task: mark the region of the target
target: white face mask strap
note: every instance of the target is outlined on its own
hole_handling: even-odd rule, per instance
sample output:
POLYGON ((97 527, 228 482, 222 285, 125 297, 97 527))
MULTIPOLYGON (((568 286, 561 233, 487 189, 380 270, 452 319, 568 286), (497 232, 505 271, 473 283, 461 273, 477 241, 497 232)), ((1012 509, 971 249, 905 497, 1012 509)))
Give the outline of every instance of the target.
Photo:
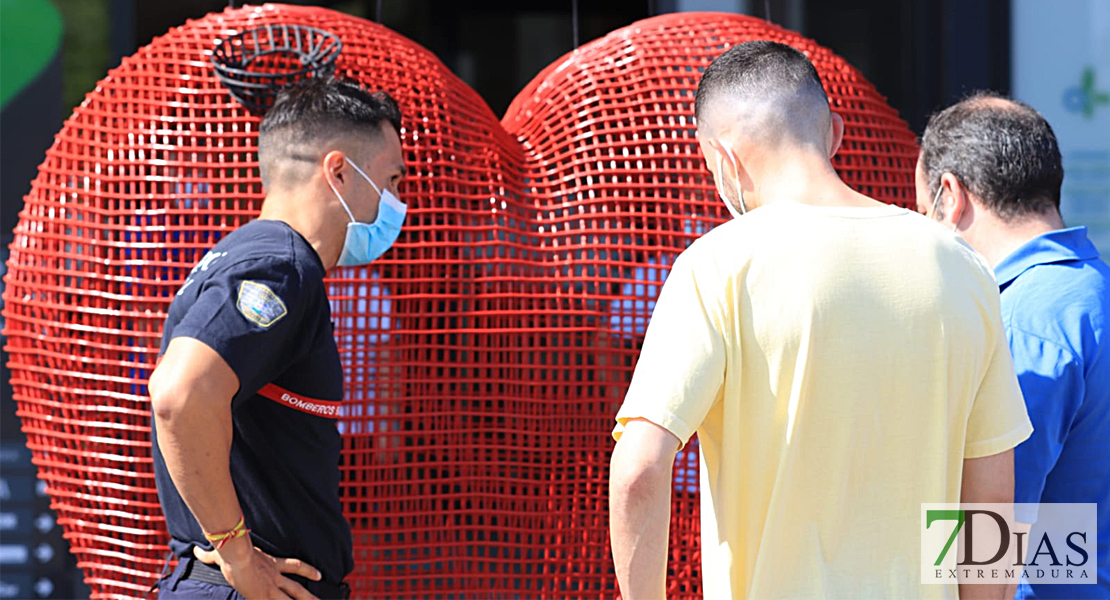
POLYGON ((381 197, 381 191, 379 188, 368 175, 359 168, 356 164, 349 160, 345 158, 345 162, 349 165, 365 179, 381 197))
POLYGON ((350 218, 351 222, 357 222, 354 218, 345 201, 342 196, 338 191, 331 181, 325 178, 329 186, 335 194, 340 201, 344 209, 350 218))
MULTIPOLYGON (((718 180, 717 182, 720 192, 723 192, 723 160, 723 153, 718 152, 718 163, 717 176, 718 180)), ((723 193, 721 194, 723 197, 723 193)))
MULTIPOLYGON (((933 217, 936 218, 937 210, 939 203, 943 190, 943 185, 941 185, 935 195, 933 203, 932 212, 933 217)), ((958 226, 958 220, 952 224, 951 231, 956 233, 958 226)))
MULTIPOLYGON (((746 207, 743 198, 742 192, 739 186, 739 179, 736 182, 736 190, 738 194, 740 213, 742 215, 746 214, 746 207)), ((718 175, 722 180, 721 190, 723 190, 723 154, 718 151, 718 175)), ((736 160, 730 149, 722 144, 722 147, 729 156, 731 162, 736 160)), ((723 192, 721 195, 724 196, 723 192)))

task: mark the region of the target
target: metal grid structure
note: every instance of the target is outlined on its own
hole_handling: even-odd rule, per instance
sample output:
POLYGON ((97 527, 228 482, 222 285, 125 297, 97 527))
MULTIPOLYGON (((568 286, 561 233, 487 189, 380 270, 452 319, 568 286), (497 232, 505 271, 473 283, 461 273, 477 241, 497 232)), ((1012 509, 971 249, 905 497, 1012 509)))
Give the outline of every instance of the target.
MULTIPOLYGON (((613 418, 625 391, 656 296, 672 261, 691 241, 728 217, 693 141, 693 98, 702 69, 730 44, 756 39, 780 40, 805 51, 814 62, 848 131, 835 163, 845 181, 874 198, 910 206, 916 143, 907 126, 853 67, 808 39, 755 18, 709 13, 670 14, 637 22, 562 57, 523 90, 500 124, 482 100, 427 50, 380 25, 324 9, 269 5, 229 10, 177 27, 122 62, 90 93, 57 135, 28 194, 11 249, 4 312, 13 384, 24 431, 61 523, 96 598, 143 597, 163 564, 166 536, 154 488, 145 384, 157 355, 162 323, 173 295, 208 247, 258 213, 263 197, 256 161, 257 119, 220 85, 210 60, 218 39, 265 25, 300 24, 336 34, 343 44, 335 72, 394 95, 404 114, 403 148, 412 175, 400 190, 411 211, 396 247, 369 267, 336 269, 329 290, 346 380, 342 498, 354 532, 356 568, 349 578, 356 597, 533 597, 594 598, 616 593, 607 535, 607 485, 613 418)), ((700 598, 697 445, 692 443, 678 458, 673 509, 670 597, 700 598)))

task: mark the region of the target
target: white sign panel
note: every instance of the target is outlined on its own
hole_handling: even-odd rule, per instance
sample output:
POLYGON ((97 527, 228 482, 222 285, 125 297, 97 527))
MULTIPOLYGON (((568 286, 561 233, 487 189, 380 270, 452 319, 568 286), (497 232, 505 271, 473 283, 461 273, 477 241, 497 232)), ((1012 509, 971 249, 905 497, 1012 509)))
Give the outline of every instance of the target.
POLYGON ((1055 131, 1062 151, 1065 173, 1061 211, 1067 226, 1087 225, 1103 260, 1110 260, 1110 0, 1012 0, 1012 85, 1014 97, 1032 106, 1044 115, 1055 131))

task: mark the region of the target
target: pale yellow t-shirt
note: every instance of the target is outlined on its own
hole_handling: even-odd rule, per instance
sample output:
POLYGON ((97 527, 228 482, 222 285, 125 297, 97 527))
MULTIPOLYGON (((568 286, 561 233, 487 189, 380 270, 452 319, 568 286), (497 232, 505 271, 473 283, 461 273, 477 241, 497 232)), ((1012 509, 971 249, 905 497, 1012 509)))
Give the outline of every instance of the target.
POLYGON ((963 459, 1002 453, 1032 433, 1000 319, 998 288, 988 265, 956 236, 922 216, 897 207, 823 208, 782 202, 764 207, 712 230, 679 256, 663 287, 613 436, 618 438, 629 418, 645 418, 669 430, 685 443, 697 431, 701 452, 703 586, 706 598, 955 598, 956 586, 920 585, 920 504, 959 501, 963 459))

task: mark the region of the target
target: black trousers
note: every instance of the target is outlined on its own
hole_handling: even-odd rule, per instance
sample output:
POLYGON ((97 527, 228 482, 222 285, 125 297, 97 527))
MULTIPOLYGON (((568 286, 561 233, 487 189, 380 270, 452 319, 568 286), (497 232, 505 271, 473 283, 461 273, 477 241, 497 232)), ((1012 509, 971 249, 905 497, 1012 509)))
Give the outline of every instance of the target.
MULTIPOLYGON (((215 583, 224 579, 218 569, 191 558, 181 558, 173 572, 158 584, 159 592, 158 598, 165 600, 245 600, 242 596, 226 583, 215 583)), ((350 597, 349 588, 344 584, 335 585, 322 582, 313 582, 297 576, 290 577, 322 600, 345 600, 350 597)))
POLYGON ((172 573, 158 584, 159 592, 157 598, 171 600, 244 600, 242 596, 229 585, 223 585, 186 578, 194 568, 209 568, 192 559, 181 558, 172 573))

